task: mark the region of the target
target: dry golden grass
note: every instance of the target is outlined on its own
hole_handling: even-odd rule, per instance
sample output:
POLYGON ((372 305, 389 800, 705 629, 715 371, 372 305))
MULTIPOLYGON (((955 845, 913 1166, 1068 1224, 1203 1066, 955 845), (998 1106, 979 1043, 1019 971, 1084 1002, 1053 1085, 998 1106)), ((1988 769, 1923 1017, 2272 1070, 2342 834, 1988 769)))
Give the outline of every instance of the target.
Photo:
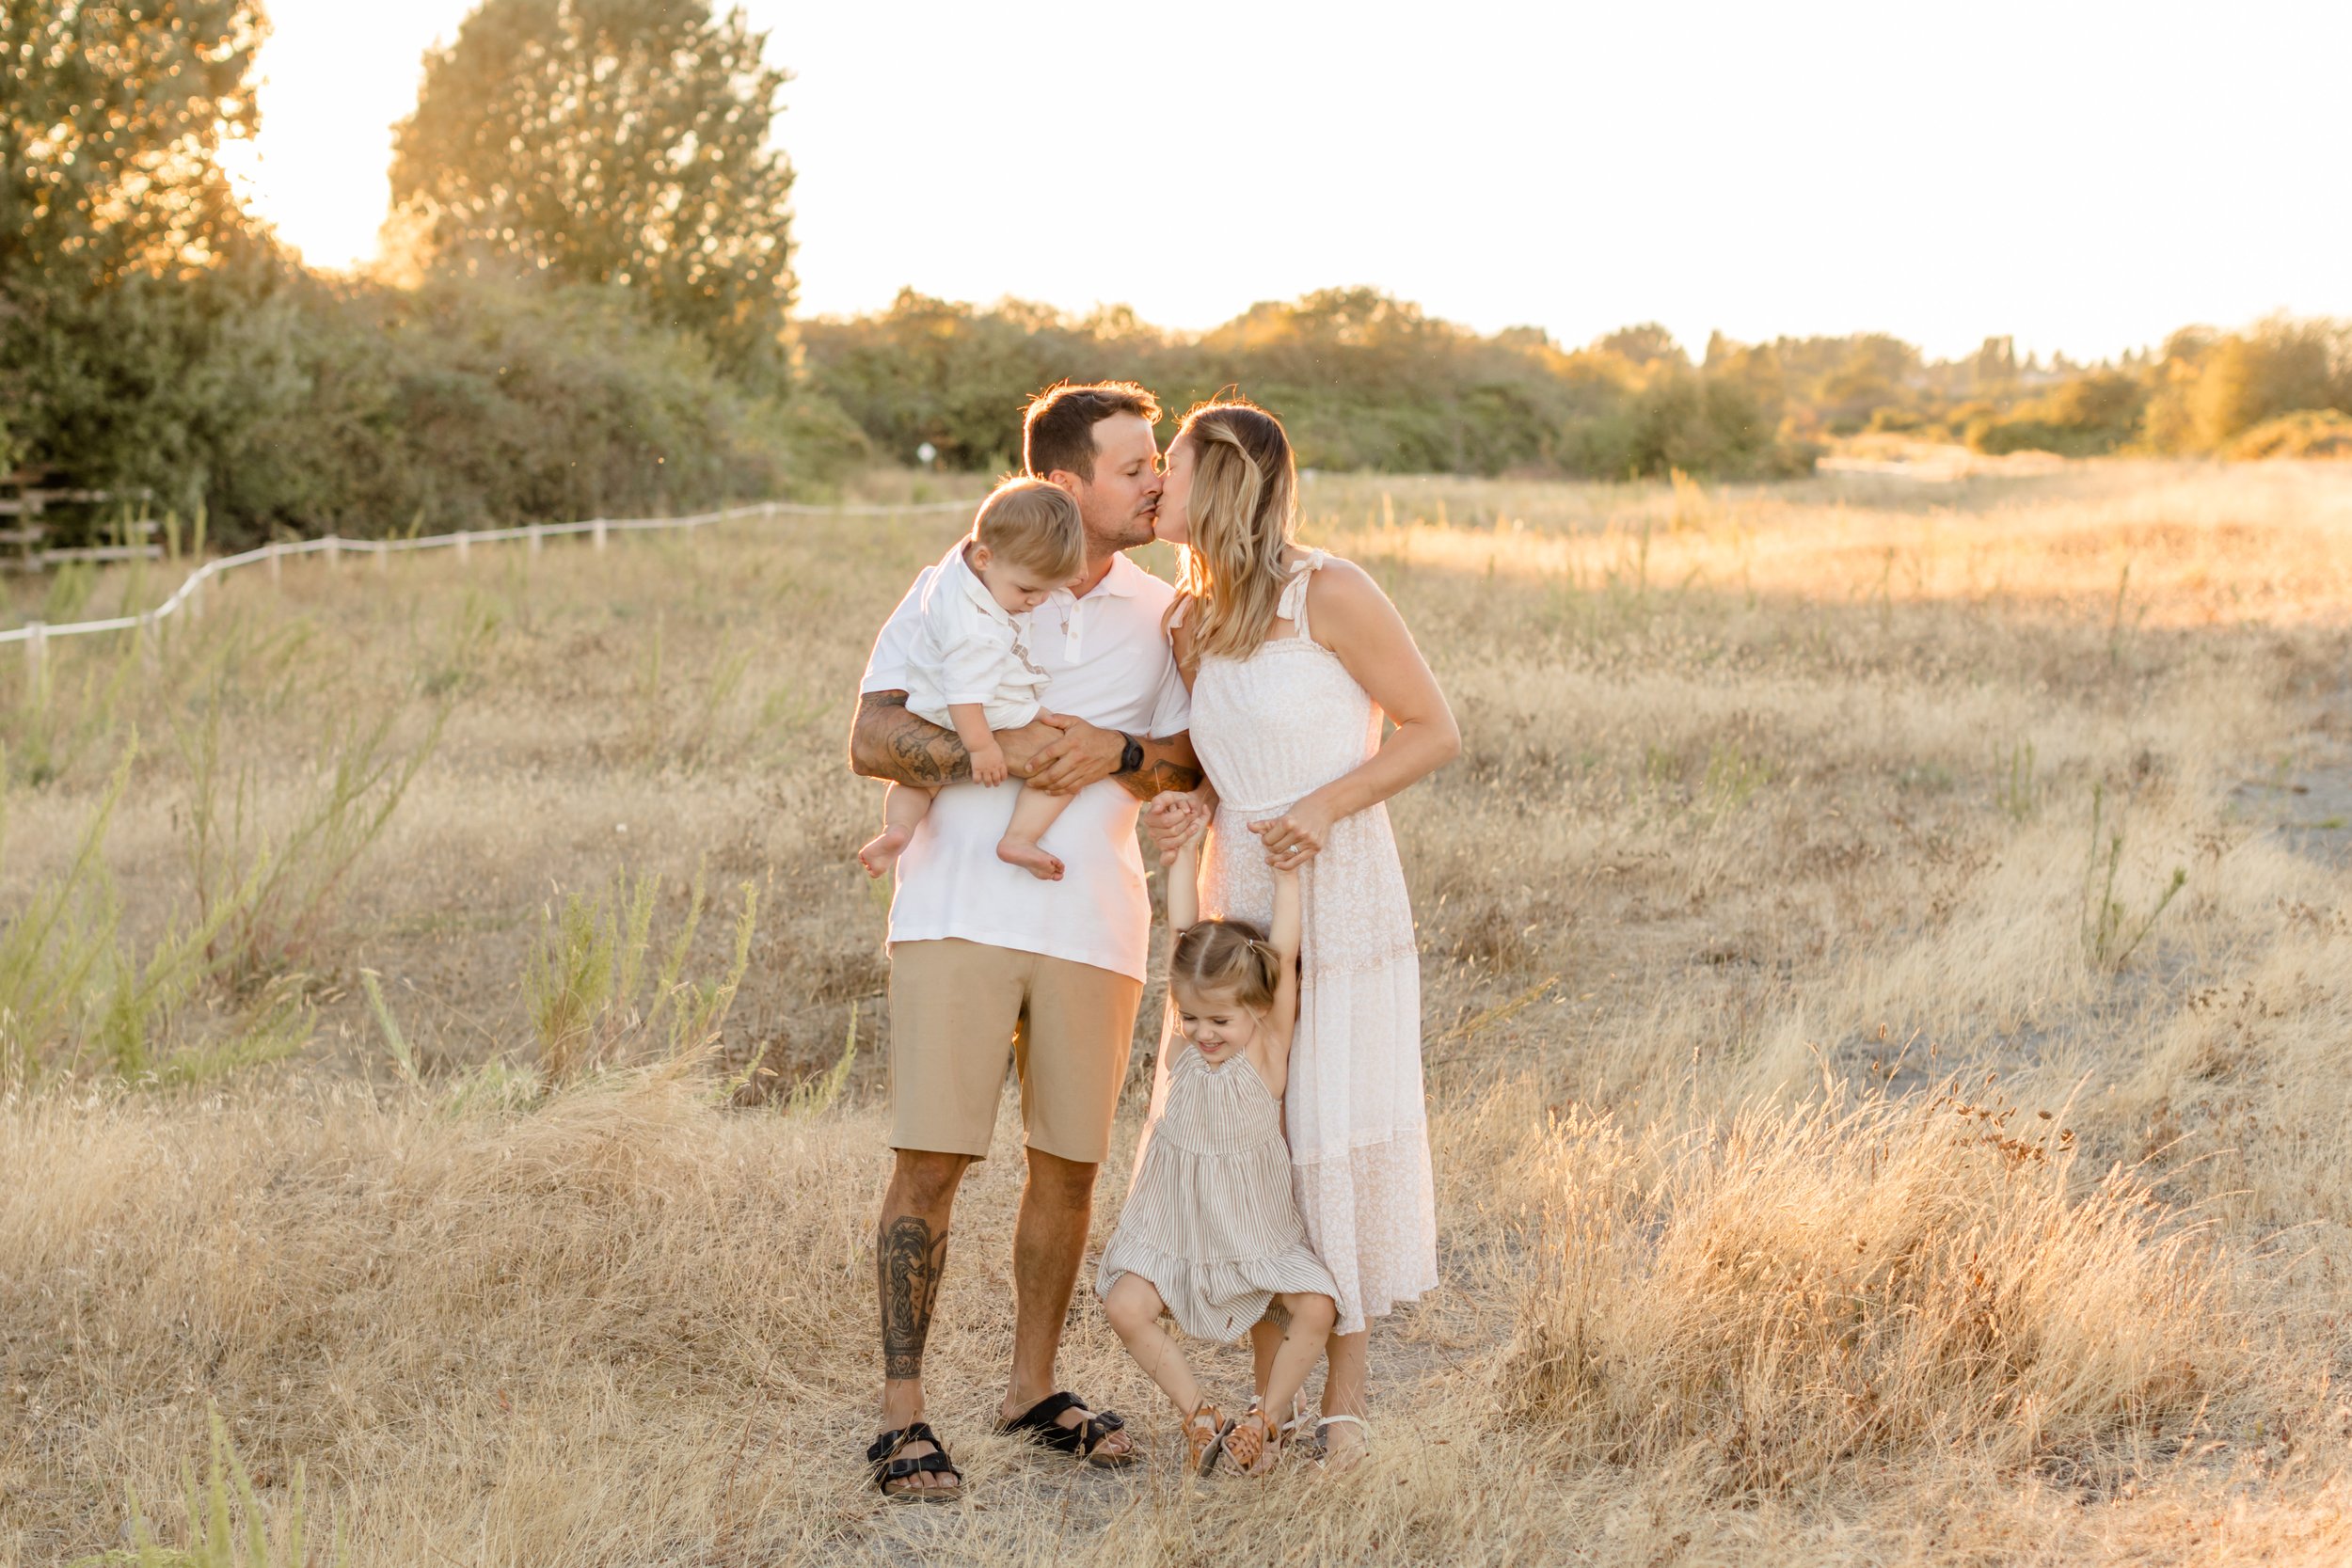
MULTIPOLYGON (((1309 486, 1310 534, 1370 565, 1404 607, 1464 718, 1466 757, 1396 807, 1421 919, 1446 1289, 1376 1339, 1377 1460, 1343 1479, 1294 1463, 1265 1486, 1178 1479, 1173 1424, 1082 1294, 1063 1379, 1129 1411, 1152 1462, 1125 1477, 1089 1476, 987 1434, 1009 1330, 1010 1124, 966 1190, 932 1352, 934 1415, 972 1478, 964 1505, 887 1508, 850 1463, 871 1426, 870 1217, 880 1188, 880 907, 851 862, 878 800, 838 759, 864 641, 953 520, 745 525, 712 538, 497 553, 232 582, 153 676, 95 646, 54 644, 52 691, 0 715, 11 774, 0 905, 12 918, 60 868, 134 725, 145 738, 106 847, 130 930, 151 939, 188 907, 192 739, 211 725, 248 783, 255 832, 302 818, 332 722, 387 713, 405 744, 448 703, 439 748, 335 896, 267 944, 277 986, 317 1009, 298 1054, 190 1087, 113 1087, 92 1069, 17 1085, 0 1107, 0 1563, 55 1563, 119 1546, 131 1488, 166 1542, 189 1539, 176 1481, 217 1410, 271 1510, 304 1466, 314 1552, 339 1520, 358 1563, 1319 1560, 1627 1563, 2340 1562, 2352 1555, 2344 1321, 2352 1288, 2352 913, 2337 815, 2352 805, 2352 475, 2324 467, 2111 466, 1925 484, 1865 474, 1753 491, 1321 479, 1309 486), (654 938, 676 928, 698 864, 723 910, 744 880, 762 894, 750 967, 712 1056, 678 1062, 625 1026, 611 1053, 645 1062, 554 1090, 540 1083, 524 977, 545 909, 626 867, 664 878, 654 938), (815 1083, 850 1034, 860 1051, 841 1098, 728 1107, 728 1082, 815 1083), (416 1070, 398 1069, 358 985, 373 970, 416 1070), (2126 958, 2120 953, 2180 867, 2185 882, 2126 958)), ((163 1046, 196 1051, 248 1028, 256 978, 164 1020, 163 1046)), ((1123 1110, 1096 1239, 1113 1219, 1141 1097, 1123 1110)), ((731 934, 714 912, 690 968, 723 974, 731 934)), ((1213 1386, 1242 1388, 1246 1361, 1215 1352, 1213 1386)))

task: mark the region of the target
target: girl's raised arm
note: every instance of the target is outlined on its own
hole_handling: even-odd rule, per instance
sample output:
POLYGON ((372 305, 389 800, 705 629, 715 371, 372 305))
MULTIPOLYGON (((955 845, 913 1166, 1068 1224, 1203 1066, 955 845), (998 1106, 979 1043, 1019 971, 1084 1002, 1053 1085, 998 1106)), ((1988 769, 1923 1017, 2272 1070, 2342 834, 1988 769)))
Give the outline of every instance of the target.
POLYGON ((1167 905, 1169 927, 1173 935, 1180 936, 1199 920, 1198 861, 1198 841, 1196 837, 1185 842, 1177 851, 1168 870, 1167 905))
POLYGON ((1296 1019, 1298 1004, 1297 962, 1301 942, 1302 917, 1299 875, 1296 869, 1277 867, 1273 871, 1274 894, 1268 943, 1276 952, 1278 975, 1272 1018, 1279 1022, 1280 1037, 1286 1044, 1296 1019))

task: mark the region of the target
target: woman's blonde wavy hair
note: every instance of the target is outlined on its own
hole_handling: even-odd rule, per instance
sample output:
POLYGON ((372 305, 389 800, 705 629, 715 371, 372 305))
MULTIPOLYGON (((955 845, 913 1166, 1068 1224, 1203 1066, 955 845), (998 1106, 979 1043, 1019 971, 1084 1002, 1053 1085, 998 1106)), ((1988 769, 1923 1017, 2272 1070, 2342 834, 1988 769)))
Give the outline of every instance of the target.
POLYGON ((1190 542, 1182 547, 1178 589, 1191 636, 1186 664, 1193 667, 1204 654, 1245 659, 1263 642, 1271 627, 1287 578, 1281 562, 1295 521, 1297 484, 1293 449, 1278 418, 1238 397, 1198 404, 1185 416, 1174 439, 1193 444, 1194 472, 1187 506, 1190 542))

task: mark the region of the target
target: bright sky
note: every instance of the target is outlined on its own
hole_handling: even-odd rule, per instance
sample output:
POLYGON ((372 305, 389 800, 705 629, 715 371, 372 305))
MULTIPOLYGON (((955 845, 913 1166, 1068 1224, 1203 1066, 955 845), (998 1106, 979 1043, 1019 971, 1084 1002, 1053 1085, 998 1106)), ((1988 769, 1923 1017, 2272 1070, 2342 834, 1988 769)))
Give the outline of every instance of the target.
MULTIPOLYGON (((2006 331, 2025 348, 2098 357, 2154 341, 2191 320, 2234 325, 2274 309, 2352 317, 2352 205, 2338 189, 2343 62, 2352 57, 2352 8, 2340 0, 1930 5, 1522 3, 1262 0, 1243 8, 747 0, 772 59, 795 73, 775 135, 798 168, 794 228, 803 313, 849 313, 884 306, 900 286, 982 303, 1009 293, 1073 309, 1119 301, 1154 323, 1193 329, 1324 285, 1372 284, 1482 330, 1534 323, 1572 345, 1637 320, 1661 319, 1696 353, 1713 327, 1748 341, 1786 334, 1888 330, 1946 356, 2006 331)), ((257 206, 315 266, 344 267, 372 256, 386 203, 390 123, 413 106, 423 50, 454 33, 471 0, 265 0, 276 30, 261 59, 262 131, 239 166, 257 206)))

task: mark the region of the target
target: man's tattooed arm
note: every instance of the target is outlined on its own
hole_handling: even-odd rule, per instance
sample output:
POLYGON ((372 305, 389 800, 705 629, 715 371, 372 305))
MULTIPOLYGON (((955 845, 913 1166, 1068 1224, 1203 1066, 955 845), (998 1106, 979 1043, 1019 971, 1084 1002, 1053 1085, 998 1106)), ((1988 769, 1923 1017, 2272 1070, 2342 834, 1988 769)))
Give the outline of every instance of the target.
POLYGON ((905 690, 885 690, 861 693, 850 742, 850 765, 858 775, 928 788, 970 779, 970 754, 954 731, 931 723, 908 711, 905 690))
POLYGON ((1114 775, 1117 781, 1134 796, 1148 803, 1164 790, 1190 791, 1198 787, 1203 777, 1186 731, 1163 739, 1137 736, 1144 755, 1142 765, 1133 772, 1114 775))
POLYGON ((920 1378, 924 1350, 944 1265, 947 1233, 944 1228, 934 1233, 928 1222, 914 1215, 904 1215, 882 1226, 878 1236, 877 1270, 885 1378, 893 1381, 920 1378))

